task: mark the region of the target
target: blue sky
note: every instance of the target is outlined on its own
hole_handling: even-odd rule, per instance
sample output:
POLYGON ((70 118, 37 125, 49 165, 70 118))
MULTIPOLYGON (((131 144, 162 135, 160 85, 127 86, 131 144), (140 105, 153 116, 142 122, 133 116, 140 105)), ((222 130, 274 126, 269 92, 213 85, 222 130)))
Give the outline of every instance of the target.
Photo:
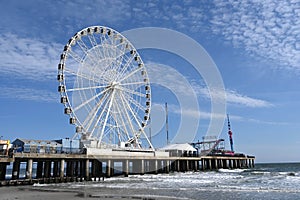
MULTIPOLYGON (((11 140, 18 138, 51 139, 70 137, 74 134, 74 127, 68 124, 68 117, 63 114, 63 105, 59 103, 58 84, 56 80, 57 67, 63 47, 74 34, 85 27, 96 25, 107 26, 121 32, 136 28, 151 27, 165 28, 177 31, 193 39, 205 49, 216 65, 222 77, 227 97, 227 111, 231 118, 235 150, 256 156, 258 162, 291 162, 300 161, 300 111, 299 93, 300 51, 300 2, 296 0, 292 1, 233 1, 229 0, 199 1, 79 1, 13 1, 0 1, 0 91, 0 135, 11 140)), ((170 134, 173 138, 180 125, 180 117, 199 121, 195 141, 206 135, 211 115, 211 108, 210 97, 216 94, 209 94, 204 80, 186 60, 171 53, 155 49, 141 49, 140 54, 145 64, 149 66, 152 76, 157 80, 164 79, 170 85, 175 85, 178 92, 185 91, 185 87, 177 82, 175 75, 180 74, 188 81, 197 97, 199 107, 197 111, 180 109, 173 88, 168 88, 152 83, 153 121, 152 129, 154 146, 164 146, 165 136, 163 108, 165 101, 169 106, 169 122, 170 134)), ((227 149, 229 148, 226 122, 220 136, 226 140, 227 149)))

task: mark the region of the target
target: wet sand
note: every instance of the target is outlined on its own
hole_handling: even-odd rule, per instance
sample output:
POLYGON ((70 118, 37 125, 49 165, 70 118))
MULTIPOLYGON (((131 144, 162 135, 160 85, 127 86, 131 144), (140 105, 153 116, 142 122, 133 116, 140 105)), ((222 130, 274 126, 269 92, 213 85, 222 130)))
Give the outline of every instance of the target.
POLYGON ((95 191, 83 190, 67 189, 47 188, 47 184, 43 187, 25 186, 16 186, 0 187, 0 200, 50 200, 59 199, 66 200, 89 199, 87 200, 103 199, 107 200, 120 199, 125 200, 129 199, 133 199, 140 200, 138 199, 149 200, 154 200, 158 199, 161 200, 173 199, 177 199, 177 198, 158 196, 153 195, 145 197, 144 195, 130 195, 122 194, 122 191, 114 189, 103 188, 99 188, 95 194, 95 191))
POLYGON ((83 195, 79 195, 81 194, 77 192, 67 191, 68 192, 62 191, 56 191, 44 189, 37 189, 32 186, 10 186, 6 187, 0 187, 0 200, 14 200, 18 199, 23 200, 48 200, 61 199, 65 200, 72 199, 82 199, 83 195))

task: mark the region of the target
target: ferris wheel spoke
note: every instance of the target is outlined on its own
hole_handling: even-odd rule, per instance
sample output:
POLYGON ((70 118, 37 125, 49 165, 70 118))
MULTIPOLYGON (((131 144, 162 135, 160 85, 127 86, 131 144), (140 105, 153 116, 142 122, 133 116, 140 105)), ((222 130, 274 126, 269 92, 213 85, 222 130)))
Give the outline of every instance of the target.
MULTIPOLYGON (((125 130, 124 129, 126 136, 127 134, 127 139, 131 138, 130 137, 128 132, 126 123, 125 122, 126 117, 126 113, 124 113, 122 112, 120 107, 119 104, 116 104, 116 108, 119 114, 120 118, 120 120, 125 130)), ((124 106, 122 103, 123 107, 124 109, 124 106)))
POLYGON ((90 37, 89 35, 89 39, 91 43, 94 47, 96 51, 96 53, 99 59, 101 58, 102 60, 104 57, 104 56, 101 52, 99 48, 102 46, 98 44, 96 38, 95 38, 93 33, 90 37))
POLYGON ((90 81, 94 81, 93 82, 101 84, 100 80, 101 82, 101 79, 103 83, 105 81, 99 77, 98 78, 100 79, 91 78, 93 77, 87 76, 85 75, 74 71, 70 69, 66 68, 65 71, 67 73, 71 75, 77 76, 79 78, 83 78, 90 81))
POLYGON ((122 77, 120 76, 123 76, 131 65, 130 65, 133 61, 134 57, 132 56, 127 59, 129 60, 126 60, 124 65, 118 77, 117 76, 118 79, 122 77))
POLYGON ((104 49, 103 54, 104 58, 111 58, 110 54, 110 50, 112 46, 110 45, 108 41, 109 41, 109 38, 105 39, 105 42, 102 43, 102 49, 104 49))
MULTIPOLYGON (((117 111, 116 107, 115 109, 117 103, 115 103, 114 105, 113 103, 112 112, 112 120, 114 124, 114 126, 115 128, 119 135, 120 132, 121 124, 119 121, 119 115, 118 117, 119 113, 117 111)), ((116 99, 115 100, 116 102, 116 99)))
POLYGON ((73 109, 73 111, 76 111, 80 109, 84 106, 88 104, 93 100, 100 96, 109 90, 109 88, 107 88, 105 89, 91 98, 87 100, 78 106, 73 109))
POLYGON ((98 89, 105 88, 109 87, 106 85, 102 85, 100 86, 86 87, 77 88, 67 89, 65 90, 68 92, 80 91, 85 90, 98 89))
POLYGON ((134 75, 142 69, 143 68, 137 68, 131 72, 121 79, 118 81, 121 82, 125 80, 134 75))
MULTIPOLYGON (((129 122, 129 126, 132 132, 135 132, 135 130, 132 123, 132 120, 128 112, 129 111, 127 107, 126 101, 127 101, 123 94, 121 92, 120 94, 121 100, 123 107, 124 108, 125 108, 124 114, 125 112, 125 116, 127 119, 128 124, 129 122)), ((130 137, 128 134, 128 138, 130 138, 130 137)))
POLYGON ((78 63, 82 63, 83 60, 82 59, 79 55, 70 49, 71 50, 69 50, 67 55, 69 55, 78 63))
POLYGON ((128 95, 126 95, 128 100, 134 105, 141 110, 145 110, 147 108, 144 107, 137 101, 135 99, 128 95))
POLYGON ((85 125, 86 123, 87 130, 89 130, 95 118, 101 107, 102 104, 103 106, 102 111, 99 116, 100 117, 102 117, 102 115, 105 110, 105 108, 107 104, 107 102, 105 103, 106 100, 109 96, 108 92, 107 94, 106 92, 98 102, 96 106, 95 106, 93 110, 91 110, 83 123, 85 125))
POLYGON ((83 55, 89 55, 88 59, 89 58, 90 59, 95 63, 97 63, 97 57, 94 56, 96 55, 90 54, 89 53, 89 49, 87 45, 86 45, 84 41, 82 41, 81 37, 77 42, 78 46, 79 46, 83 53, 83 55))
POLYGON ((116 61, 115 60, 117 68, 115 69, 118 71, 120 71, 122 67, 122 62, 124 58, 123 59, 124 55, 124 53, 121 49, 119 55, 116 55, 115 59, 116 61))
POLYGON ((86 45, 82 40, 81 38, 79 39, 78 39, 77 43, 80 48, 84 54, 88 54, 89 49, 86 45))
MULTIPOLYGON (((99 141, 101 142, 102 140, 103 135, 106 125, 108 117, 109 116, 112 105, 114 98, 115 91, 113 89, 111 96, 108 109, 105 117, 104 123, 102 129, 100 133, 99 141)), ((97 124, 99 122, 100 118, 100 116, 97 120, 97 124)))
POLYGON ((119 124, 119 122, 116 111, 113 105, 112 111, 113 109, 112 113, 111 120, 113 124, 110 125, 114 128, 113 129, 112 131, 116 134, 114 134, 114 137, 113 140, 115 144, 117 139, 118 143, 121 142, 120 137, 120 128, 121 128, 119 124))
POLYGON ((118 85, 123 86, 137 85, 143 85, 146 83, 141 81, 139 82, 135 82, 121 83, 118 85))
POLYGON ((124 87, 118 87, 118 89, 120 89, 122 91, 135 95, 142 97, 146 97, 146 94, 132 90, 128 88, 124 87))
POLYGON ((96 47, 98 44, 94 36, 94 34, 89 34, 87 35, 90 42, 93 47, 96 47))

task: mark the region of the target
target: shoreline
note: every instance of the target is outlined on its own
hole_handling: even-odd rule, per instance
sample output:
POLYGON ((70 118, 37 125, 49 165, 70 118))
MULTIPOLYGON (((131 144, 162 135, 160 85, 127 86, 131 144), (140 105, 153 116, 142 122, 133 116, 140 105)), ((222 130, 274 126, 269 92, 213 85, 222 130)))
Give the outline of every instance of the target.
POLYGON ((21 185, 12 187, 8 186, 4 186, 0 187, 0 200, 18 200, 16 199, 25 200, 51 200, 60 198, 64 200, 85 199, 91 200, 100 199, 110 200, 119 199, 126 200, 133 199, 140 200, 138 199, 145 200, 161 200, 184 199, 189 199, 187 198, 181 198, 169 196, 145 194, 135 194, 129 195, 122 192, 122 190, 118 190, 107 188, 99 188, 97 192, 93 191, 89 189, 83 189, 79 190, 63 188, 64 189, 58 188, 49 188, 46 184, 41 187, 37 187, 33 185, 21 185))

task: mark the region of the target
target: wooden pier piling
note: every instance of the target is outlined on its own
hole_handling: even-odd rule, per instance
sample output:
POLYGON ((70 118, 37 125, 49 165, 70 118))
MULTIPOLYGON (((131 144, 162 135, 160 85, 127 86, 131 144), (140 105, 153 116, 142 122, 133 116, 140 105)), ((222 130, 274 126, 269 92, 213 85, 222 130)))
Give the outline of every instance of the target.
POLYGON ((156 174, 161 173, 217 170, 222 168, 226 169, 247 168, 254 168, 255 157, 251 156, 189 156, 187 153, 186 156, 175 156, 163 154, 161 155, 156 155, 152 152, 133 153, 127 152, 127 154, 122 153, 111 155, 96 155, 98 156, 83 154, 51 154, 15 153, 13 158, 1 158, 0 163, 0 185, 15 185, 41 183, 56 183, 76 181, 86 181, 90 180, 97 181, 103 180, 104 177, 108 178, 117 175, 124 175, 125 177, 131 174, 138 174, 142 175, 146 173, 156 174), (9 165, 12 170, 7 170, 9 165), (12 174, 6 174, 10 172, 12 174))

